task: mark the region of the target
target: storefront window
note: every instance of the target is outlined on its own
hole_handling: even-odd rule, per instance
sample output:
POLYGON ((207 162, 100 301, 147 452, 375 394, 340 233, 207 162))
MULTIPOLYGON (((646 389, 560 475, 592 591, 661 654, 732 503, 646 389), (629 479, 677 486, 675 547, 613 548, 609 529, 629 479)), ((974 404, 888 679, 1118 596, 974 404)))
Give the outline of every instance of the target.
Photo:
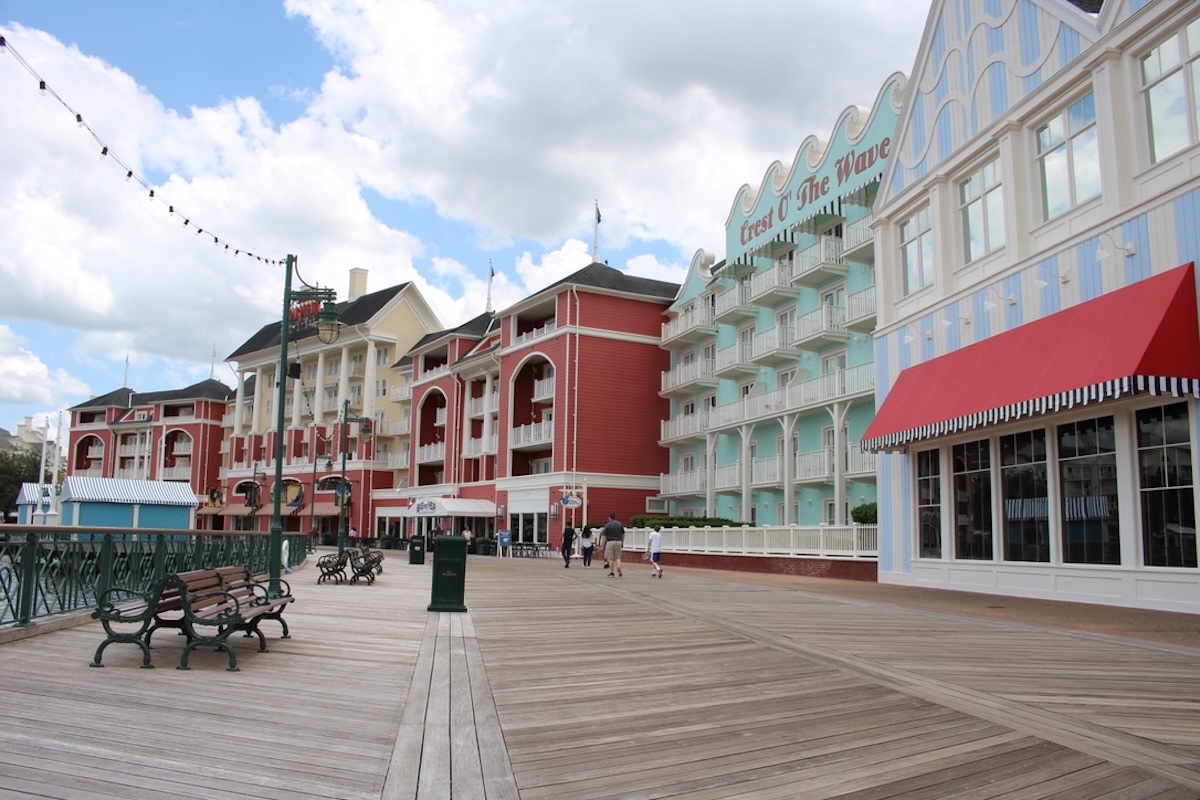
POLYGON ((1044 428, 1000 437, 1001 468, 1002 513, 1004 536, 1004 559, 1011 561, 1046 562, 1050 561, 1048 506, 1048 484, 1046 434, 1044 428))
POLYGON ((954 469, 953 477, 956 544, 955 557, 959 559, 988 560, 993 558, 990 464, 990 442, 986 439, 954 446, 952 453, 954 469))
POLYGON ((1137 413, 1137 434, 1143 552, 1145 566, 1197 568, 1197 551, 1191 444, 1187 402, 1181 402, 1162 407, 1143 409, 1137 413))
POLYGON ((900 224, 901 252, 901 259, 903 266, 903 288, 905 296, 933 284, 933 239, 931 227, 930 209, 926 207, 900 224))
POLYGON ((917 452, 917 511, 920 530, 920 556, 924 558, 942 558, 941 512, 940 453, 937 449, 917 452))
POLYGON ((1062 495, 1060 514, 1063 543, 1063 559, 1065 563, 1121 564, 1114 420, 1111 416, 1058 425, 1059 473, 1062 495))

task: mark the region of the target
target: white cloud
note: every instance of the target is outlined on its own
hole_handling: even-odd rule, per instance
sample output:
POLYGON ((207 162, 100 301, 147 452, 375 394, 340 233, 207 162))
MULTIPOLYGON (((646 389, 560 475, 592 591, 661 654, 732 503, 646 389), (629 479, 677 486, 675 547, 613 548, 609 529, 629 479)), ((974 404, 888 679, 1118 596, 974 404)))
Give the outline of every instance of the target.
POLYGON ((0 325, 0 403, 5 403, 51 407, 87 399, 90 390, 85 383, 60 369, 52 370, 34 353, 27 349, 28 342, 18 336, 6 325, 0 325))

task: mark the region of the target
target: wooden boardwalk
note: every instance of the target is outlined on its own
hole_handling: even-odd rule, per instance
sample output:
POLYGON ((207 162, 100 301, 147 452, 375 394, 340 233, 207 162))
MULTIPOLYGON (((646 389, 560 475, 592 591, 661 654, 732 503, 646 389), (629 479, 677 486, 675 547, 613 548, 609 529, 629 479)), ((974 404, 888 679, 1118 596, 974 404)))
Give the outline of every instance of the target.
POLYGON ((86 667, 103 635, 94 622, 0 645, 0 798, 457 798, 461 800, 557 798, 1200 798, 1200 650, 726 580, 717 573, 673 571, 656 581, 639 562, 621 579, 607 579, 602 569, 563 569, 559 559, 468 559, 467 614, 428 613, 430 570, 395 553, 375 585, 316 585, 313 568, 290 575, 297 601, 289 611, 293 639, 270 638, 270 653, 257 654, 250 639, 238 644, 240 673, 227 673, 222 653, 196 652, 189 672, 174 670, 182 646, 169 634, 154 647, 155 670, 140 670, 136 647, 109 646, 103 670, 86 667))

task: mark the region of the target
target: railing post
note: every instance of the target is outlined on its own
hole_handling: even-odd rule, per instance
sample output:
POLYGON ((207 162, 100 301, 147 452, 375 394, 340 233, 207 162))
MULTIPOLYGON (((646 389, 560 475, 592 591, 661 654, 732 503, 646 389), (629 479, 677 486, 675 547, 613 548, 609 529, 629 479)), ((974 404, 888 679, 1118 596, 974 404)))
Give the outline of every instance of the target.
POLYGON ((164 534, 156 534, 153 553, 153 574, 150 578, 150 585, 152 585, 165 577, 166 569, 166 543, 164 534))
POLYGON ((23 626, 28 625, 33 615, 33 607, 37 577, 37 565, 39 546, 37 533, 28 532, 22 549, 21 562, 21 581, 17 612, 17 626, 23 626))
POLYGON ((112 586, 113 579, 114 557, 115 544, 112 533, 105 533, 102 539, 96 584, 96 600, 112 586))

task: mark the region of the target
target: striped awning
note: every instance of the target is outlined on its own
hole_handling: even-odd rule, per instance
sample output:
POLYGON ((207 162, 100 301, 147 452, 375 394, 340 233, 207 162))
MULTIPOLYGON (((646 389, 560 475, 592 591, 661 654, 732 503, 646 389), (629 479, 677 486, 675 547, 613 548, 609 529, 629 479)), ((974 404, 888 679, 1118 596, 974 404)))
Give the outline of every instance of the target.
POLYGON ((222 516, 249 516, 255 513, 256 509, 254 506, 249 506, 239 503, 231 503, 221 508, 218 513, 222 516))
POLYGON ((196 512, 198 516, 211 515, 215 515, 219 514, 223 507, 221 506, 206 506, 199 507, 196 512))
POLYGON ((197 495, 187 482, 178 482, 80 476, 68 476, 64 482, 61 498, 62 502, 94 502, 149 505, 176 505, 192 507, 197 506, 197 495))
POLYGON ((1200 397, 1200 341, 1193 265, 1188 264, 1034 321, 902 371, 862 437, 862 449, 874 451, 896 449, 911 443, 1137 394, 1200 397))

